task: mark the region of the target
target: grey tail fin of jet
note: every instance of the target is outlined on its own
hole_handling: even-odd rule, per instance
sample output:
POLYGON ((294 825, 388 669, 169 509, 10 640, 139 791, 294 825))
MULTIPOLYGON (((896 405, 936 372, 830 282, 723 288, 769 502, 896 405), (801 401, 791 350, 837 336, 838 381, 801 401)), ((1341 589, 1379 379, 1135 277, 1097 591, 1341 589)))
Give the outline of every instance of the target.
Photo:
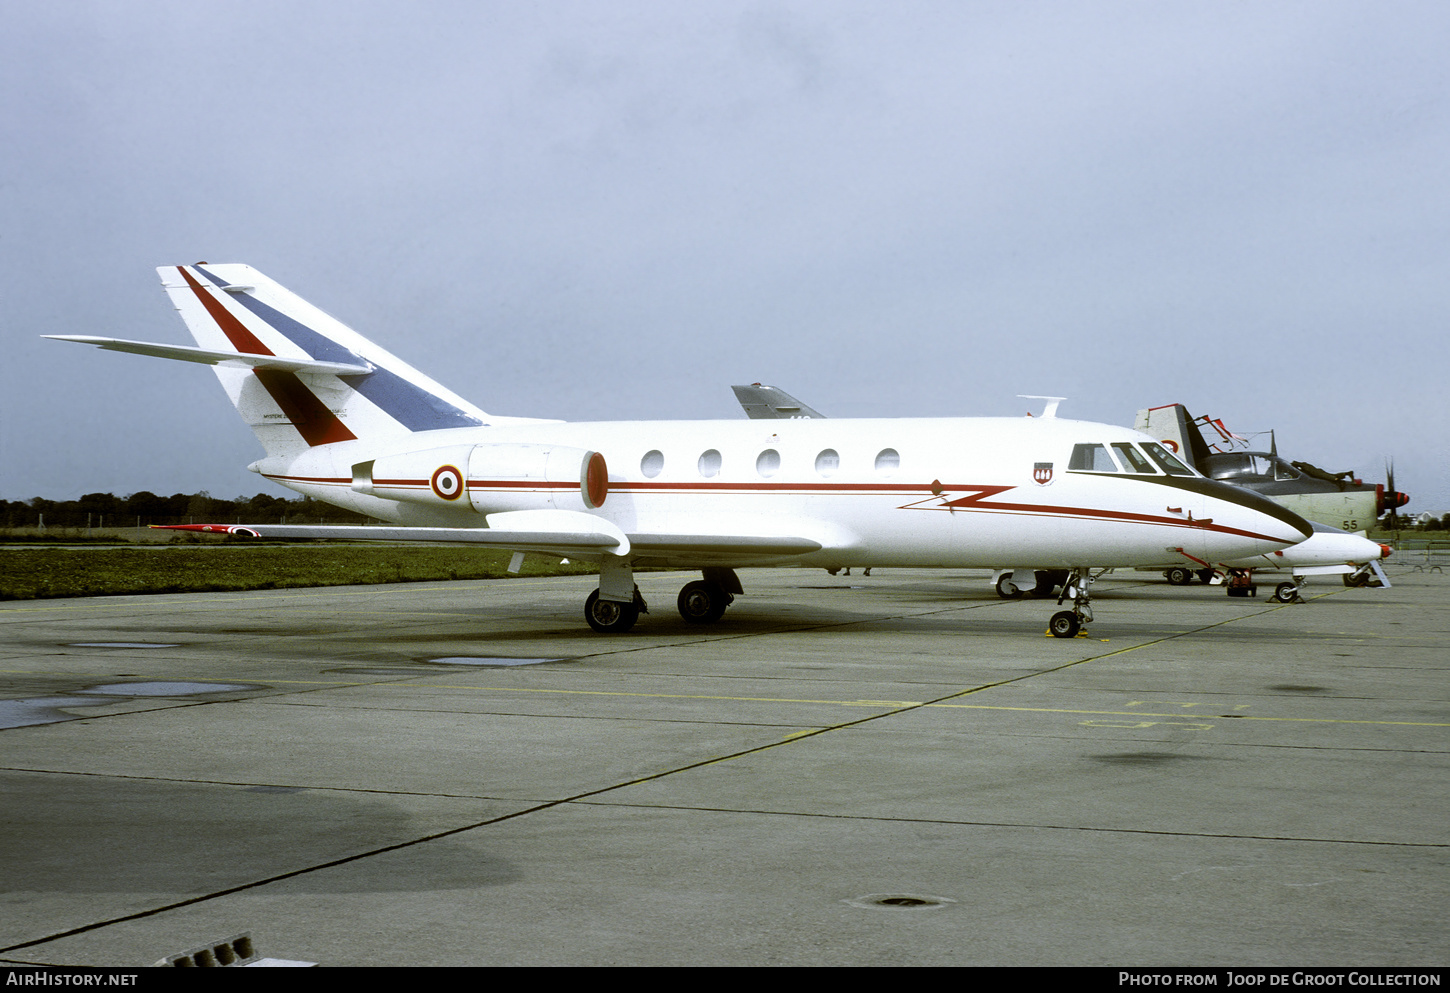
POLYGON ((756 383, 748 385, 735 385, 731 387, 748 417, 752 419, 820 419, 826 417, 779 388, 756 383))

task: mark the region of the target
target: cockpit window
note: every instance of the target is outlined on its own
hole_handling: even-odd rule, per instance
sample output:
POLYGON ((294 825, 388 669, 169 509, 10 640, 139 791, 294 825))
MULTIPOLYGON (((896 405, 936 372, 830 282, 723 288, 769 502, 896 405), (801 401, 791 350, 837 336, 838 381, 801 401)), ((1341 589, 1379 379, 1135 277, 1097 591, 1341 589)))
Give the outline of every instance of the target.
POLYGON ((1300 478, 1300 474, 1298 470, 1286 463, 1282 458, 1273 457, 1274 476, 1276 480, 1291 480, 1300 478))
POLYGON ((1100 444, 1079 444, 1074 447, 1068 467, 1069 470, 1104 472, 1117 472, 1118 468, 1104 445, 1100 444))
POLYGON ((1117 451, 1120 459, 1129 467, 1129 472, 1145 474, 1153 474, 1157 472, 1147 458, 1129 443, 1113 443, 1112 447, 1117 451))
POLYGON ((1262 481, 1294 479, 1298 477, 1297 471, 1276 456, 1259 453, 1227 453, 1211 455, 1208 462, 1208 471, 1212 478, 1239 481, 1262 481))
POLYGON ((1193 472, 1174 456, 1160 445, 1154 442, 1143 442, 1142 446, 1153 459, 1170 475, 1185 475, 1192 476, 1193 472))

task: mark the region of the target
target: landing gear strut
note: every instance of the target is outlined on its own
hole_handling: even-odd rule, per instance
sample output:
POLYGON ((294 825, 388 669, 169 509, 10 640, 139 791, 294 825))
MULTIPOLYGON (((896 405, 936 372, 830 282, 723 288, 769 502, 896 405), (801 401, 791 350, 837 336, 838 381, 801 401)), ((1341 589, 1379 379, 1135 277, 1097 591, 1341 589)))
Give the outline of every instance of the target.
POLYGON ((1052 616, 1049 623, 1049 632, 1056 638, 1074 638, 1093 618, 1090 603, 1090 594, 1089 589, 1094 580, 1089 568, 1076 568, 1070 572, 1057 602, 1060 606, 1069 595, 1073 598, 1073 609, 1069 611, 1060 611, 1052 616))

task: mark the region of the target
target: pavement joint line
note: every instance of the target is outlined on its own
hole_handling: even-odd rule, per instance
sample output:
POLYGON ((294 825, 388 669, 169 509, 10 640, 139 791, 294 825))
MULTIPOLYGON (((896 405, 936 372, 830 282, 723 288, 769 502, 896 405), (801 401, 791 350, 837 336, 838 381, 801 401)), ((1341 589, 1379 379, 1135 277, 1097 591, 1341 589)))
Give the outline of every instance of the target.
MULTIPOLYGON (((1175 717, 1196 716, 1202 719, 1233 719, 1281 722, 1385 725, 1396 726, 1450 727, 1450 722, 1427 722, 1261 716, 1240 714, 1228 715, 1198 711, 1156 712, 947 703, 932 701, 906 701, 752 697, 698 694, 675 694, 523 687, 474 687, 443 684, 405 684, 389 681, 376 684, 338 684, 349 687, 359 685, 429 689, 461 689, 481 691, 658 699, 671 699, 858 707, 867 706, 880 707, 896 712, 929 708, 1072 714, 1104 716, 1175 717)), ((956 693, 975 693, 979 688, 970 688, 956 693)))
POLYGON ((999 828, 1163 836, 1172 837, 1346 845, 1356 845, 1435 849, 1450 848, 1450 842, 1423 842, 1218 833, 1066 824, 978 821, 936 818, 905 817, 747 808, 731 808, 692 806, 673 804, 632 804, 604 801, 579 801, 581 805, 627 809, 647 806, 647 809, 746 814, 751 815, 899 823, 939 824, 969 827, 999 828))

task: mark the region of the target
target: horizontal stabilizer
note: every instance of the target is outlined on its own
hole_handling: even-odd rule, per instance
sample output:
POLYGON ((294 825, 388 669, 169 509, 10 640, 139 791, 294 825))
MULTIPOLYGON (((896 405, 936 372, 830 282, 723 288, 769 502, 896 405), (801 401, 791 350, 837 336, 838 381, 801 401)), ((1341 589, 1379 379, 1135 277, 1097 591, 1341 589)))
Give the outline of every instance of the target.
POLYGON ((260 368, 281 370, 295 373, 304 372, 338 375, 364 375, 374 371, 373 366, 290 358, 268 354, 260 354, 229 351, 215 351, 189 346, 142 342, 92 336, 45 335, 46 338, 94 345, 104 349, 211 365, 231 363, 260 368))

